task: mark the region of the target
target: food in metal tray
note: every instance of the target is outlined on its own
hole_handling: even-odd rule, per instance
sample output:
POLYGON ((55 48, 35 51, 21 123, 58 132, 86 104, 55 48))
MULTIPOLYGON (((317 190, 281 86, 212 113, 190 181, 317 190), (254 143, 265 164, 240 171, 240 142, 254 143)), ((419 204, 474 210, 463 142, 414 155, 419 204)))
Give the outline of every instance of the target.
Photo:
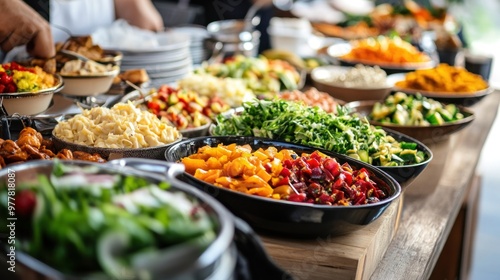
MULTIPOLYGON (((54 166, 50 175, 38 175, 34 181, 18 183, 15 194, 15 211, 8 202, 7 196, 10 190, 4 182, 0 189, 0 210, 4 213, 13 213, 18 219, 16 223, 16 249, 31 256, 65 274, 92 279, 141 279, 151 271, 159 259, 168 263, 181 256, 185 258, 201 253, 216 238, 215 225, 199 202, 190 198, 183 192, 172 190, 168 182, 155 183, 144 178, 99 170, 95 165, 82 166, 68 165, 58 162, 54 166)), ((0 224, 2 234, 7 228, 5 218, 0 224)))
POLYGON ((102 107, 98 107, 86 110, 65 121, 59 122, 53 130, 53 135, 63 140, 72 143, 95 147, 108 148, 142 148, 155 147, 172 143, 180 138, 180 132, 174 127, 166 123, 161 121, 153 114, 135 107, 131 102, 126 103, 119 103, 115 105, 110 109, 102 107))
POLYGON ((56 80, 53 75, 46 72, 41 68, 36 66, 34 67, 24 67, 15 62, 0 64, 0 93, 32 92, 37 93, 35 92, 55 86, 56 80))

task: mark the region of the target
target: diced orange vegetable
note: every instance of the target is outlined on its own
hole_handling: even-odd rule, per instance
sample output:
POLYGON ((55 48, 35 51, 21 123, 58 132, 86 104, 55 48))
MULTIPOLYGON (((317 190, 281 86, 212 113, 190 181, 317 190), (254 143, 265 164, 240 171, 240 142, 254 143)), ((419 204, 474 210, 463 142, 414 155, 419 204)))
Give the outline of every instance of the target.
POLYGON ((222 169, 222 164, 217 158, 211 157, 207 160, 207 168, 210 169, 222 169))
POLYGON ((252 188, 248 190, 249 195, 250 194, 254 194, 265 197, 270 197, 273 193, 273 192, 272 188, 268 187, 262 187, 258 188, 252 188))
POLYGON ((206 150, 205 153, 209 155, 211 157, 219 158, 224 155, 227 156, 231 155, 231 151, 227 149, 222 146, 217 146, 219 147, 213 147, 206 150))
POLYGON ((205 182, 210 183, 212 184, 216 182, 217 178, 219 178, 221 176, 222 170, 216 169, 212 169, 214 170, 208 170, 208 173, 204 180, 205 182))
POLYGON ((278 151, 277 150, 275 147, 268 147, 265 151, 266 155, 270 158, 274 158, 278 151))
POLYGON ((197 169, 202 169, 206 170, 207 169, 207 165, 205 161, 201 159, 194 159, 187 157, 186 157, 182 159, 182 163, 184 164, 186 172, 191 173, 189 174, 194 174, 197 169))
POLYGON ((291 191, 291 187, 287 185, 282 185, 275 188, 274 189, 274 194, 278 194, 282 196, 286 195, 290 195, 291 191))
POLYGON ((272 177, 271 174, 269 174, 266 170, 262 169, 260 169, 257 173, 256 175, 262 179, 263 181, 268 182, 270 181, 272 177))
POLYGON ((207 176, 209 175, 208 172, 208 171, 201 169, 196 169, 195 174, 194 172, 194 177, 196 178, 204 181, 207 176))
POLYGON ((260 151, 257 151, 252 154, 257 157, 259 160, 263 161, 267 159, 268 159, 268 157, 264 152, 260 151))
POLYGON ((244 182, 247 188, 251 189, 252 188, 257 188, 266 187, 266 186, 270 188, 269 184, 257 175, 253 175, 249 177, 244 181, 244 182))
POLYGON ((231 177, 225 176, 224 176, 216 179, 216 183, 220 184, 221 186, 226 188, 230 188, 230 184, 234 181, 231 177))

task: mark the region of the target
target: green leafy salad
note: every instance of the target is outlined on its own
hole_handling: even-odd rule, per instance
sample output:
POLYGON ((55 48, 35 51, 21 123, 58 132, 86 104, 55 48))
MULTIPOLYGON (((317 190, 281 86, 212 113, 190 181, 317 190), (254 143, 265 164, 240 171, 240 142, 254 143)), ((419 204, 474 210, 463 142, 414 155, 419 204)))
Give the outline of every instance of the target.
MULTIPOLYGON (((134 279, 143 278, 174 263, 177 259, 200 255, 216 236, 214 223, 199 204, 186 196, 183 192, 170 190, 169 184, 164 182, 156 184, 144 179, 133 176, 99 172, 96 166, 77 167, 56 162, 51 176, 39 175, 36 181, 28 183, 18 182, 15 191, 16 213, 16 248, 64 273, 94 278, 100 275, 117 279, 134 279)), ((8 214, 8 204, 9 188, 0 186, 0 211, 8 214)), ((0 225, 3 230, 8 227, 0 225)))
POLYGON ((327 113, 317 107, 311 107, 300 103, 281 100, 255 100, 243 104, 243 109, 241 113, 229 116, 219 115, 217 119, 217 124, 213 130, 213 135, 229 135, 252 136, 270 138, 324 149, 346 155, 377 166, 399 166, 419 163, 426 160, 425 152, 418 151, 416 143, 399 142, 389 135, 382 129, 371 126, 366 118, 362 119, 349 115, 346 108, 340 107, 337 115, 327 113))

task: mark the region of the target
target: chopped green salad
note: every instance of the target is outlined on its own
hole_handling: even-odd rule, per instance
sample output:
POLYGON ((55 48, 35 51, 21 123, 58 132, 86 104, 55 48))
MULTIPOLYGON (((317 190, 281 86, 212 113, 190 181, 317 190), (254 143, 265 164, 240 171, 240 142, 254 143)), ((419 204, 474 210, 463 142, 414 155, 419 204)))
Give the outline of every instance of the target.
POLYGON ((307 106, 300 103, 277 100, 268 101, 264 100, 256 100, 244 103, 242 112, 231 116, 219 115, 217 119, 217 124, 212 133, 216 135, 234 135, 264 137, 320 148, 346 155, 377 166, 399 166, 419 163, 426 160, 425 153, 417 150, 417 144, 397 141, 383 130, 370 125, 366 118, 362 119, 349 115, 346 108, 340 107, 337 115, 327 113, 319 108, 307 106))
MULTIPOLYGON (((197 256, 215 239, 215 226, 204 209, 182 192, 169 190, 169 184, 165 183, 154 184, 144 179, 133 176, 98 172, 95 166, 79 167, 57 162, 50 176, 39 175, 36 181, 28 183, 18 183, 15 191, 16 213, 16 248, 21 250, 64 273, 75 275, 103 274, 116 279, 134 279, 146 276, 174 263, 176 259, 188 257, 186 251, 197 256)), ((8 198, 11 190, 4 186, 0 188, 0 211, 8 214, 8 198)), ((3 232, 8 227, 0 225, 3 232)))
POLYGON ((378 102, 374 104, 372 111, 369 116, 371 120, 383 123, 403 125, 428 126, 435 125, 441 125, 448 122, 453 122, 464 118, 464 115, 460 111, 456 105, 452 104, 445 105, 433 99, 425 97, 420 94, 412 95, 408 95, 402 92, 398 92, 393 95, 390 95, 385 99, 383 103, 378 102))
POLYGON ((285 61, 268 59, 264 56, 254 57, 247 57, 238 55, 227 59, 222 63, 208 64, 196 69, 196 73, 208 73, 217 77, 227 77, 241 79, 245 82, 246 86, 256 94, 263 93, 277 93, 283 90, 292 90, 297 89, 301 79, 300 75, 292 65, 285 61))

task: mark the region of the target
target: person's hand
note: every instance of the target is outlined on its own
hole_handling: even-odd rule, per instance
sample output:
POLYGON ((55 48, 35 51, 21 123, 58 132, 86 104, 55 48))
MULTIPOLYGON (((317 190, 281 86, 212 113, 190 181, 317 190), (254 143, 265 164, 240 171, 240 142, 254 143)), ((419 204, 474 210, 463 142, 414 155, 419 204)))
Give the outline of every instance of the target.
POLYGON ((149 30, 154 31, 160 31, 164 29, 163 20, 160 14, 151 1, 152 0, 114 0, 115 6, 115 12, 116 18, 124 19, 130 24, 136 26, 140 28, 149 30))
POLYGON ((55 56, 55 47, 52 40, 52 35, 49 23, 30 7, 22 1, 18 0, 0 0, 0 11, 2 11, 0 18, 0 46, 2 51, 6 53, 17 46, 27 44, 27 50, 29 54, 35 57, 48 58, 55 56))

